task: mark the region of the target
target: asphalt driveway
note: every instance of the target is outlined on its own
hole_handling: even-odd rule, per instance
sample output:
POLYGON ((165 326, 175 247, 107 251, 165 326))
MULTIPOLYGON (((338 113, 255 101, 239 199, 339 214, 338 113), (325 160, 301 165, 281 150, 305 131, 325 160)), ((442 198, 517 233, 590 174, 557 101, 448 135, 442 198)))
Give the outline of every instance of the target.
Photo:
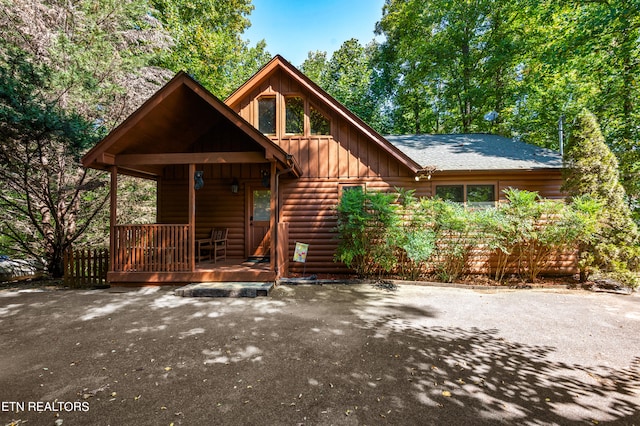
POLYGON ((123 292, 111 290, 79 291, 0 291, 0 424, 57 425, 239 425, 510 424, 605 424, 640 425, 640 297, 567 290, 476 290, 402 285, 394 292, 367 285, 327 285, 323 286, 280 286, 267 297, 251 299, 213 299, 176 297, 169 289, 147 288, 123 292))

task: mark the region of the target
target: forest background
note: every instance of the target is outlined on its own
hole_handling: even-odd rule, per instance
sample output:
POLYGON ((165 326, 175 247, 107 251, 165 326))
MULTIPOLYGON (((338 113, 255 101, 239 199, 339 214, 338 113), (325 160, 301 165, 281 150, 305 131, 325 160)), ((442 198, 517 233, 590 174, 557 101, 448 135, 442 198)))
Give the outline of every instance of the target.
MULTIPOLYGON (((563 123, 565 135, 570 135, 577 116, 585 109, 592 111, 600 124, 607 145, 616 156, 627 201, 637 220, 640 216, 640 86, 640 0, 386 0, 376 27, 377 41, 348 39, 333 55, 311 49, 300 70, 382 134, 491 132, 552 149, 560 149, 559 122, 563 123)), ((222 100, 272 57, 264 40, 252 46, 242 35, 251 24, 251 0, 0 0, 0 254, 45 259, 50 273, 60 275, 62 252, 72 245, 97 245, 105 243, 108 229, 107 175, 80 168, 79 158, 179 71, 184 70, 222 100)), ((121 178, 119 217, 120 222, 145 223, 154 221, 154 190, 139 190, 150 183, 121 178)))

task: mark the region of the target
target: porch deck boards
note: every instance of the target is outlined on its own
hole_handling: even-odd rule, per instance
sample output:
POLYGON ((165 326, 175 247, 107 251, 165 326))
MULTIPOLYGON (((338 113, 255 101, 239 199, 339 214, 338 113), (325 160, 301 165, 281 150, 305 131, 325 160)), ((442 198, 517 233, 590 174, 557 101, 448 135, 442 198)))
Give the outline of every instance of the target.
POLYGON ((270 264, 266 262, 255 262, 244 259, 229 259, 217 262, 209 261, 196 263, 196 271, 158 272, 109 272, 108 280, 112 286, 132 284, 145 285, 155 284, 176 285, 185 285, 195 283, 228 282, 274 282, 276 278, 276 272, 270 270, 270 264))

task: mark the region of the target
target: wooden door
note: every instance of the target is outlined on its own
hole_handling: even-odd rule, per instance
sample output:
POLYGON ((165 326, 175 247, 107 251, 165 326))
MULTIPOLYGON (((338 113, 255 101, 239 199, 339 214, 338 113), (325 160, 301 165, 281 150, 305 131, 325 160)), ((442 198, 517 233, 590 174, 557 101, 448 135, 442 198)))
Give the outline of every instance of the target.
POLYGON ((271 200, 271 191, 268 189, 262 189, 252 188, 250 192, 250 199, 248 204, 249 228, 249 257, 268 257, 270 253, 270 232, 271 200))

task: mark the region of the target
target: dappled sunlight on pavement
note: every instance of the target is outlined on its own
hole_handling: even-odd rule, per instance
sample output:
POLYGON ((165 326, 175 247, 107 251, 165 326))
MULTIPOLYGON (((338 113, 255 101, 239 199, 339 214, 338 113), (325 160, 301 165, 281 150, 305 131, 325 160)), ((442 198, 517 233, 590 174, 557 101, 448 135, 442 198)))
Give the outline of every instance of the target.
POLYGON ((88 402, 88 412, 73 412, 0 412, 0 425, 15 420, 48 425, 58 418, 69 424, 322 424, 539 424, 603 423, 640 424, 640 379, 638 298, 584 293, 490 292, 405 286, 390 291, 367 285, 279 286, 267 297, 251 299, 189 298, 174 296, 170 290, 156 288, 127 291, 55 291, 0 297, 0 337, 6 350, 0 355, 0 384, 0 401, 65 401, 88 402))

